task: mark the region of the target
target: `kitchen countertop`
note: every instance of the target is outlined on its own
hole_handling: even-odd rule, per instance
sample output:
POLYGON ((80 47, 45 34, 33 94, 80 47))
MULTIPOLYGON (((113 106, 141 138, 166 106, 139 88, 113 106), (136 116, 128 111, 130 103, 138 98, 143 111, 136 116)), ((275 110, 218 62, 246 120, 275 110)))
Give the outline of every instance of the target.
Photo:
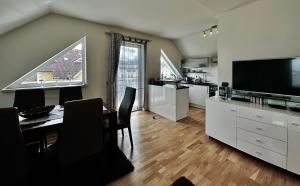
POLYGON ((177 90, 180 89, 187 89, 190 87, 180 85, 176 86, 175 84, 168 84, 162 85, 148 84, 151 85, 163 87, 170 88, 176 88, 177 90))
POLYGON ((198 83, 196 84, 194 83, 180 82, 180 84, 193 85, 206 86, 217 86, 217 84, 213 83, 205 82, 207 83, 198 83))

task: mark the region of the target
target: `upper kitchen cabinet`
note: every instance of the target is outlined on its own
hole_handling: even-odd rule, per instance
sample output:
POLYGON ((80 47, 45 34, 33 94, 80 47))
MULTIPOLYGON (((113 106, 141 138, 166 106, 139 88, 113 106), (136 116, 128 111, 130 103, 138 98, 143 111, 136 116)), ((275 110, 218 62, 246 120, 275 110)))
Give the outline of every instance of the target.
POLYGON ((209 58, 188 58, 183 60, 182 61, 182 68, 197 68, 208 67, 209 63, 209 58))

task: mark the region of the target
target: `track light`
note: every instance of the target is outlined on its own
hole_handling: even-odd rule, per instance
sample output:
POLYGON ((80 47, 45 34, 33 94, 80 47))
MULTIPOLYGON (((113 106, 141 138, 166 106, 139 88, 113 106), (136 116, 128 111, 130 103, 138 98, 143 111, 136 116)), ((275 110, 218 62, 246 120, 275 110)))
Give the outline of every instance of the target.
POLYGON ((219 25, 214 25, 204 30, 203 31, 203 37, 207 37, 208 34, 211 35, 215 34, 213 33, 218 34, 219 33, 218 26, 219 25))

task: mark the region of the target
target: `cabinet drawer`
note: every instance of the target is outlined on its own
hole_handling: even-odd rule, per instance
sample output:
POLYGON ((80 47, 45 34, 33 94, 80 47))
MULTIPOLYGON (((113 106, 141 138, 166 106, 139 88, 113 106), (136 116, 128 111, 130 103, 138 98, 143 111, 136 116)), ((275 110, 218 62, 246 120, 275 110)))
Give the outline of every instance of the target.
POLYGON ((252 144, 238 139, 237 144, 237 148, 242 151, 251 155, 258 158, 275 165, 282 168, 286 169, 286 157, 277 153, 271 151, 258 146, 252 144))
POLYGON ((274 152, 281 153, 279 154, 286 155, 287 153, 287 143, 267 137, 254 133, 246 131, 242 129, 238 128, 237 131, 237 138, 250 143, 258 146, 263 147, 270 150, 274 152))
POLYGON ((292 116, 289 117, 288 132, 288 153, 287 166, 287 170, 288 170, 297 174, 300 175, 300 142, 299 144, 300 138, 300 117, 292 116))
POLYGON ((238 116, 248 119, 260 122, 271 124, 283 127, 287 127, 287 117, 286 115, 281 113, 268 111, 264 110, 257 109, 244 107, 243 108, 242 106, 238 108, 238 116))
POLYGON ((245 130, 254 132, 255 133, 266 136, 271 138, 276 139, 287 142, 287 127, 280 127, 276 125, 268 124, 263 123, 247 119, 243 118, 237 117, 237 127, 238 127, 245 130))

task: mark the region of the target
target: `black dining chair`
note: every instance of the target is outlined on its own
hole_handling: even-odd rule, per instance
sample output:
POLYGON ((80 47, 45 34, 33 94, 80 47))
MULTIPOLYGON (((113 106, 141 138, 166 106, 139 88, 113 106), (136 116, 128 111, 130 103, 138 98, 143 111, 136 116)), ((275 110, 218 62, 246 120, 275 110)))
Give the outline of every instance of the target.
MULTIPOLYGON (((32 108, 39 107, 44 107, 45 105, 45 94, 44 89, 25 89, 23 90, 16 90, 14 100, 13 107, 17 107, 19 112, 21 112, 32 108)), ((42 139, 39 139, 40 143, 45 145, 46 148, 47 146, 47 136, 43 136, 42 139)))
POLYGON ((13 106, 18 108, 18 109, 20 112, 26 110, 37 107, 44 107, 45 105, 45 93, 43 89, 28 89, 24 90, 16 90, 15 93, 14 102, 13 106))
POLYGON ((59 105, 64 105, 66 101, 81 100, 83 98, 82 94, 82 90, 80 86, 75 86, 77 87, 64 87, 59 89, 59 105))
MULTIPOLYGON (((83 182, 82 176, 87 176, 85 175, 91 176, 95 173, 99 174, 99 171, 93 172, 93 171, 97 170, 99 161, 97 159, 98 155, 103 151, 103 129, 101 124, 103 120, 102 116, 103 110, 103 104, 102 99, 98 98, 97 99, 81 100, 66 102, 64 106, 64 114, 62 127, 60 129, 57 141, 54 145, 48 148, 45 153, 46 161, 56 161, 60 173, 59 180, 65 183, 70 184, 75 182, 77 186, 82 180, 83 182)), ((89 185, 88 183, 97 180, 97 175, 88 180, 84 179, 83 185, 89 185)))
POLYGON ((118 130, 122 130, 122 135, 124 138, 124 133, 123 129, 128 127, 128 131, 130 139, 131 146, 133 149, 133 144, 131 128, 131 123, 130 118, 131 120, 131 114, 136 95, 136 89, 131 87, 126 87, 125 94, 119 108, 118 113, 118 117, 117 128, 118 130))
POLYGON ((29 183, 30 179, 30 174, 33 169, 33 157, 37 157, 38 148, 38 144, 31 144, 31 146, 26 146, 24 140, 19 124, 18 114, 18 110, 15 108, 2 108, 0 111, 0 115, 1 123, 0 128, 0 132, 1 160, 0 158, 1 163, 0 170, 1 174, 0 185, 32 185, 29 183), (29 152, 36 153, 34 154, 29 154, 29 152), (32 151, 28 150, 31 149, 32 151))

